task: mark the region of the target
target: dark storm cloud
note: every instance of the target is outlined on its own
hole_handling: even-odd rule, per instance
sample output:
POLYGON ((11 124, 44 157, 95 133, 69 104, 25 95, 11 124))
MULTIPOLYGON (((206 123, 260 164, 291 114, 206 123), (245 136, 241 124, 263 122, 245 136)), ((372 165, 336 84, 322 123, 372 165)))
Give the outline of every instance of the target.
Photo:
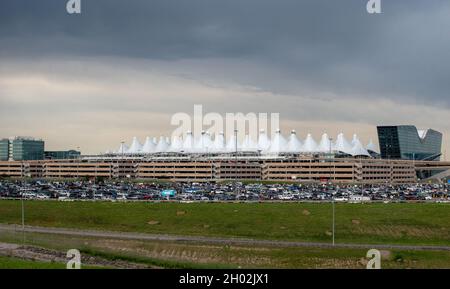
POLYGON ((94 56, 111 56, 167 60, 224 58, 234 62, 241 60, 252 64, 256 69, 246 69, 240 66, 208 68, 211 74, 277 93, 294 94, 301 93, 314 95, 315 91, 329 92, 337 97, 388 98, 402 102, 450 107, 450 83, 448 79, 450 72, 450 1, 424 1, 382 0, 383 15, 368 15, 365 10, 366 0, 312 0, 308 1, 252 0, 164 0, 156 1, 82 0, 82 15, 68 15, 65 11, 66 0, 3 0, 0 5, 0 58, 94 56))

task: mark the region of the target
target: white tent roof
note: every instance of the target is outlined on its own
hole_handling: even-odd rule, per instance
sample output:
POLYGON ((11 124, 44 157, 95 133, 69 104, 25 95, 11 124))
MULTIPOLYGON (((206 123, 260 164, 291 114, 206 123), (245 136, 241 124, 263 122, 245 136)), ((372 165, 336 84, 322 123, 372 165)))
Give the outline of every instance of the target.
POLYGON ((265 151, 267 151, 270 147, 270 143, 271 143, 269 138, 264 130, 260 130, 260 132, 258 142, 258 150, 265 151))
POLYGON ((167 142, 165 137, 161 136, 159 141, 155 149, 155 152, 167 152, 169 148, 169 144, 167 142))
POLYGON ((153 142, 152 138, 148 137, 147 136, 144 144, 142 148, 142 152, 145 153, 151 153, 155 151, 156 146, 153 142))
POLYGON ((369 143, 366 148, 369 151, 378 152, 376 145, 373 142, 371 138, 369 142, 369 143))
POLYGON ((172 141, 168 150, 171 152, 180 152, 182 150, 183 146, 183 144, 180 136, 173 136, 172 139, 172 141))
POLYGON ((350 153, 353 156, 369 156, 370 158, 370 155, 366 149, 363 146, 359 140, 356 140, 354 145, 350 153))
POLYGON ((239 141, 237 141, 237 149, 236 146, 236 138, 234 134, 230 136, 226 144, 226 151, 231 152, 235 152, 236 150, 240 150, 241 146, 239 143, 239 141))
POLYGON ((352 147, 346 139, 343 133, 339 133, 337 137, 334 149, 335 151, 339 151, 347 154, 351 154, 352 147))
POLYGON ((353 137, 351 143, 352 147, 356 145, 355 144, 359 141, 358 135, 357 137, 357 134, 353 134, 353 137))
POLYGON ((224 151, 225 149, 225 141, 224 134, 225 133, 221 132, 220 133, 216 135, 213 144, 213 151, 218 152, 224 151))
POLYGON ((117 152, 117 154, 128 153, 129 148, 126 144, 122 143, 119 148, 117 152))
POLYGON ((271 142, 271 144, 269 148, 268 153, 276 153, 285 152, 287 149, 287 142, 283 136, 282 135, 280 130, 278 129, 275 134, 271 142))
POLYGON ((128 151, 128 153, 141 153, 142 151, 142 146, 137 138, 138 137, 133 137, 132 143, 128 151))
MULTIPOLYGON (((318 145, 310 133, 309 133, 303 143, 298 138, 294 130, 292 130, 288 140, 282 134, 278 129, 271 140, 263 129, 261 130, 259 135, 258 140, 253 140, 249 135, 245 135, 243 142, 238 142, 237 151, 255 152, 260 151, 264 154, 275 154, 283 152, 294 153, 326 153, 330 151, 330 144, 333 151, 339 151, 354 156, 369 156, 368 151, 378 151, 372 140, 365 149, 355 133, 351 144, 346 140, 342 132, 338 135, 334 144, 331 142, 328 134, 324 132, 318 145)), ((236 143, 234 132, 225 143, 225 137, 223 132, 216 135, 213 141, 209 132, 204 131, 200 137, 194 142, 194 138, 192 132, 187 132, 185 139, 180 136, 171 138, 161 136, 156 145, 151 137, 147 137, 143 146, 140 143, 136 136, 134 137, 129 148, 125 143, 121 145, 118 150, 112 153, 119 154, 133 154, 142 153, 147 154, 163 152, 209 153, 213 152, 217 153, 234 152, 236 143)))
POLYGON ((302 144, 300 140, 297 137, 295 130, 292 130, 287 144, 286 146, 286 150, 287 152, 296 153, 300 152, 302 149, 302 144))
POLYGON ((309 133, 308 133, 306 138, 304 142, 303 149, 304 152, 317 152, 318 150, 318 146, 316 142, 313 138, 311 134, 309 133))
POLYGON ((258 149, 258 144, 252 140, 251 136, 250 135, 246 135, 242 144, 242 151, 257 151, 258 149))
POLYGON ((186 134, 186 138, 185 138, 182 146, 182 150, 185 152, 192 152, 194 149, 194 142, 193 135, 191 131, 188 131, 186 134))
POLYGON ((318 151, 321 152, 331 152, 329 151, 333 149, 332 143, 330 139, 330 138, 327 133, 324 133, 321 138, 321 140, 318 146, 318 151))

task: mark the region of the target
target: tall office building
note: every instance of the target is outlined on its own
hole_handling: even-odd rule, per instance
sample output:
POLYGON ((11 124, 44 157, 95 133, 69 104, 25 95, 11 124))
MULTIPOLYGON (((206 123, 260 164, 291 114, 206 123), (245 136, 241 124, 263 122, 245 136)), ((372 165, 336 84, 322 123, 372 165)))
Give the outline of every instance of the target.
POLYGON ((398 126, 378 126, 377 128, 381 154, 381 158, 392 159, 423 160, 439 160, 441 155, 442 137, 442 133, 439 132, 432 129, 424 130, 418 130, 415 126, 409 125, 400 125, 398 126))
POLYGON ((0 161, 7 161, 9 157, 9 140, 7 139, 0 139, 0 161))
POLYGON ((13 137, 15 138, 3 139, 0 140, 0 160, 3 161, 13 160, 17 161, 28 160, 44 160, 44 141, 28 137, 13 137))

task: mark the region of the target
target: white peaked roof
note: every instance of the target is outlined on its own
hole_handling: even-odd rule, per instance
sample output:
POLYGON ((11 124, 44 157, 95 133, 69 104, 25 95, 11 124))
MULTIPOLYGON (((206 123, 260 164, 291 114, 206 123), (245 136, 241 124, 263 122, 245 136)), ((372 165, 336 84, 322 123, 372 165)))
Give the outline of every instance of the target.
POLYGON ((213 142, 212 142, 210 133, 208 131, 204 133, 202 133, 201 141, 202 139, 201 146, 202 144, 201 151, 204 152, 211 152, 211 151, 213 148, 213 142))
POLYGON ((357 137, 357 134, 353 134, 353 137, 351 143, 352 147, 356 145, 355 144, 359 141, 358 135, 357 137))
POLYGON ((155 152, 167 152, 169 147, 169 144, 167 142, 165 137, 161 136, 159 141, 156 147, 155 152))
POLYGON ((151 153, 155 151, 156 146, 153 142, 152 138, 148 137, 147 136, 144 144, 142 148, 142 152, 145 153, 151 153))
POLYGON ((292 130, 288 141, 286 146, 286 150, 287 152, 296 153, 300 152, 302 149, 302 145, 301 141, 297 138, 296 131, 294 130, 292 130))
POLYGON ((308 133, 303 145, 303 151, 306 152, 317 152, 318 150, 318 146, 316 142, 313 138, 311 134, 309 133, 308 133))
POLYGON ((242 144, 242 151, 257 151, 258 149, 258 144, 254 141, 252 139, 250 135, 246 135, 242 144))
POLYGON ((119 148, 117 152, 118 154, 127 153, 128 153, 129 148, 126 144, 122 143, 119 148))
POLYGON ((377 149, 376 145, 373 142, 371 138, 369 142, 369 143, 366 148, 368 151, 377 152, 378 152, 377 149))
POLYGON ((270 143, 271 143, 269 138, 264 130, 261 130, 259 135, 258 144, 258 150, 265 151, 267 151, 270 147, 270 143))
POLYGON ((368 152, 363 146, 359 140, 355 140, 355 143, 350 153, 353 156, 369 156, 370 158, 370 154, 368 152))
POLYGON ((168 150, 168 151, 173 152, 180 152, 183 148, 183 144, 180 136, 173 136, 172 139, 172 141, 168 150))
POLYGON ((225 133, 221 132, 220 133, 216 135, 213 144, 213 151, 217 152, 221 152, 224 151, 225 147, 225 141, 224 134, 225 133))
MULTIPOLYGON (((261 130, 257 141, 253 140, 250 135, 245 135, 242 144, 238 140, 237 147, 237 151, 252 152, 259 151, 264 154, 293 153, 326 153, 330 151, 330 145, 332 151, 339 152, 354 156, 370 156, 369 151, 377 152, 377 148, 371 139, 369 143, 365 149, 356 134, 354 133, 351 145, 345 138, 343 133, 338 134, 335 143, 332 143, 328 134, 324 132, 318 145, 312 135, 308 133, 303 143, 297 136, 295 130, 292 130, 288 140, 286 139, 279 129, 274 133, 272 141, 263 129, 261 130)), ((233 153, 236 149, 236 141, 234 132, 229 137, 227 142, 223 132, 218 133, 212 141, 211 133, 204 131, 194 142, 194 136, 192 132, 188 131, 185 137, 175 136, 171 139, 162 135, 157 142, 153 141, 157 138, 146 137, 144 145, 141 145, 137 137, 133 137, 132 144, 128 147, 126 144, 122 143, 117 151, 109 152, 105 154, 146 154, 170 152, 203 153, 233 153)))
POLYGON ((137 137, 133 137, 132 143, 128 151, 128 153, 141 153, 142 151, 142 146, 138 140, 137 137))
POLYGON ((231 152, 235 152, 235 151, 240 149, 241 148, 241 144, 240 146, 239 141, 237 141, 237 149, 236 146, 236 138, 234 134, 230 136, 226 144, 226 151, 231 152))
POLYGON ((324 133, 321 138, 321 140, 318 146, 318 151, 321 152, 331 152, 329 151, 333 149, 332 143, 330 139, 330 138, 327 133, 324 133))
POLYGON ((213 145, 209 132, 202 131, 201 136, 197 137, 194 143, 194 151, 197 152, 201 153, 210 152, 213 146, 213 145))
POLYGON ((339 133, 341 134, 338 134, 335 144, 334 150, 337 151, 339 151, 347 154, 351 154, 352 148, 352 147, 345 138, 343 133, 339 133))
POLYGON ((278 128, 271 142, 271 144, 268 151, 270 153, 278 153, 286 151, 287 143, 287 142, 283 136, 282 135, 280 130, 278 128))
POLYGON ((192 152, 194 148, 194 142, 193 135, 191 131, 189 131, 186 133, 186 137, 183 142, 182 148, 184 152, 192 152))

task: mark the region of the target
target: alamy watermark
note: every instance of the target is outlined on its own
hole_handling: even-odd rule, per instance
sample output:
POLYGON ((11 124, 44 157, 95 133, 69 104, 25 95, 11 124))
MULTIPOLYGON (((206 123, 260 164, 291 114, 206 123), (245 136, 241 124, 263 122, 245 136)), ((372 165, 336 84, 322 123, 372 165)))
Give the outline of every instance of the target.
POLYGON ((66 265, 66 268, 69 269, 81 269, 81 254, 79 250, 75 249, 71 249, 67 251, 66 257, 69 258, 70 258, 66 265))
POLYGON ((379 250, 375 249, 371 249, 367 252, 366 256, 367 258, 371 258, 368 262, 366 266, 367 269, 381 269, 381 254, 379 250))
POLYGON ((68 14, 81 14, 81 0, 69 0, 66 4, 66 10, 68 14))
MULTIPOLYGON (((68 0, 66 4, 66 10, 68 14, 81 14, 81 0, 68 0)), ((368 0, 366 7, 367 13, 372 14, 380 14, 381 12, 381 0, 368 0)))
POLYGON ((193 118, 191 115, 182 112, 176 113, 171 117, 171 125, 178 127, 172 131, 172 138, 181 136, 187 133, 192 133, 194 137, 199 137, 206 131, 213 133, 225 133, 225 135, 229 137, 237 133, 238 138, 242 138, 246 135, 250 136, 251 139, 256 140, 258 137, 259 132, 263 131, 270 135, 269 132, 273 134, 279 129, 279 113, 260 113, 250 112, 245 114, 240 112, 236 113, 225 113, 225 118, 221 113, 213 112, 203 114, 203 105, 194 105, 194 109, 193 118))
POLYGON ((369 14, 380 14, 381 12, 381 0, 369 0, 366 5, 366 9, 369 14))

